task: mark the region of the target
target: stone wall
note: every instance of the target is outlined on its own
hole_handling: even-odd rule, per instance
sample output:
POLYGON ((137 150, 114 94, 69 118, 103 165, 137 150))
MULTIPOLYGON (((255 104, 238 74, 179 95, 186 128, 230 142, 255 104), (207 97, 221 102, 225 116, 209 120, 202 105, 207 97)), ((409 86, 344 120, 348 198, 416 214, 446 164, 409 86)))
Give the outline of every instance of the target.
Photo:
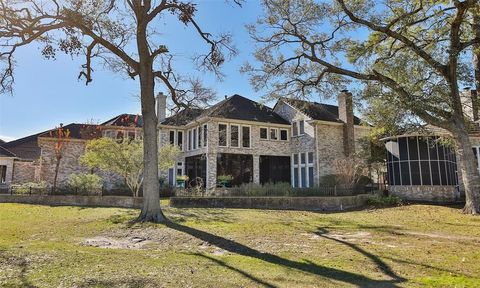
POLYGON ((389 193, 392 195, 397 196, 405 200, 414 201, 430 202, 439 203, 451 203, 459 201, 460 195, 454 186, 413 186, 389 186, 389 193))
POLYGON ((140 209, 143 203, 143 199, 139 198, 124 196, 81 196, 37 195, 4 195, 0 194, 0 203, 17 203, 41 205, 62 206, 72 206, 95 207, 110 207, 131 208, 140 209))
POLYGON ((253 209, 295 210, 314 211, 340 211, 359 208, 365 205, 369 196, 367 195, 358 195, 354 196, 332 197, 173 197, 169 200, 172 207, 187 208, 230 208, 253 209))
MULTIPOLYGON (((70 175, 81 173, 90 173, 91 171, 87 166, 80 164, 80 157, 84 154, 85 150, 86 141, 80 140, 71 140, 63 144, 64 146, 60 163, 57 179, 58 186, 66 185, 70 175)), ((47 182, 47 183, 52 186, 55 175, 55 168, 56 164, 55 153, 55 140, 47 138, 39 138, 39 145, 41 148, 41 166, 40 179, 47 182)), ((95 170, 95 174, 99 175, 103 180, 105 189, 111 189, 120 184, 123 183, 123 178, 115 173, 95 170)))
POLYGON ((33 182, 37 180, 38 180, 39 172, 40 167, 39 167, 37 162, 33 161, 23 160, 18 160, 18 159, 14 161, 13 170, 13 179, 12 184, 20 184, 29 182, 33 182))

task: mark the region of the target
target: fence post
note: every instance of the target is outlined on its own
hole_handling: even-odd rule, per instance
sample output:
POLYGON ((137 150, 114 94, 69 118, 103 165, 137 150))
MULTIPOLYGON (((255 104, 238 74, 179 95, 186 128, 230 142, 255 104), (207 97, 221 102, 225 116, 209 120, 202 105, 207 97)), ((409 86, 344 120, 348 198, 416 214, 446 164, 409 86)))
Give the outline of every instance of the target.
POLYGON ((29 186, 29 195, 32 195, 32 188, 33 187, 29 186))
POLYGON ((101 191, 101 195, 103 198, 104 190, 104 186, 102 183, 101 191))
POLYGON ((334 196, 337 196, 337 187, 338 186, 334 185, 334 196))

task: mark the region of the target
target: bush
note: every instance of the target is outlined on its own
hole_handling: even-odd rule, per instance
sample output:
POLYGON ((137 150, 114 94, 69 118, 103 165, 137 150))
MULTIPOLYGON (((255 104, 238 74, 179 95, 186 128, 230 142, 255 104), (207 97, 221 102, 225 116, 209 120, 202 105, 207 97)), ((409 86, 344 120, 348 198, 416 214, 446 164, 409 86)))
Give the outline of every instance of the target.
POLYGON ((372 196, 368 198, 367 203, 369 205, 377 207, 384 207, 399 206, 402 204, 402 200, 398 197, 394 196, 372 196))
POLYGON ((42 181, 38 182, 29 182, 21 184, 13 185, 11 187, 13 193, 18 194, 30 194, 30 193, 34 194, 38 194, 47 193, 47 185, 45 181, 42 181))
POLYGON ((103 181, 101 177, 95 174, 81 173, 79 174, 72 174, 70 175, 68 180, 68 184, 70 188, 76 190, 74 191, 90 192, 94 192, 98 193, 102 189, 103 181))

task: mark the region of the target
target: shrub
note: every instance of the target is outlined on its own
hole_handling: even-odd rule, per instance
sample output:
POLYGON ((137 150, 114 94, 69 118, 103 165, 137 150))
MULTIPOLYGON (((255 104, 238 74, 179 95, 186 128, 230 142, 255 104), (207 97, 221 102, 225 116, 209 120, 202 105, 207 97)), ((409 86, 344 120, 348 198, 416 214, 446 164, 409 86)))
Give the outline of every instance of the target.
POLYGON ((369 205, 377 207, 384 207, 399 206, 402 204, 402 200, 398 197, 394 196, 372 196, 368 198, 367 203, 369 205))
POLYGON ((45 181, 41 181, 39 182, 29 182, 21 184, 13 185, 11 186, 12 190, 15 194, 28 194, 32 193, 33 194, 37 194, 46 193, 47 191, 47 185, 45 181))
POLYGON ((102 178, 95 174, 81 173, 79 174, 72 174, 70 175, 68 180, 68 184, 71 189, 75 189, 77 191, 79 190, 85 192, 97 192, 102 189, 103 182, 102 178))

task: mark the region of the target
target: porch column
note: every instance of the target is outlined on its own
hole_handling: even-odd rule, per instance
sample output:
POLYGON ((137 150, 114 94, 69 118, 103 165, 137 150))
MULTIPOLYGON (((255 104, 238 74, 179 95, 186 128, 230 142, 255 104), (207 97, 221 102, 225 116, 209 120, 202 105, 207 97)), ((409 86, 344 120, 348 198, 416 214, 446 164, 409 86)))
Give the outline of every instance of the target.
POLYGON ((207 153, 207 164, 206 162, 207 169, 207 173, 206 186, 207 190, 208 190, 216 188, 217 178, 217 154, 215 153, 207 153))
POLYGON ((253 155, 253 183, 258 184, 260 183, 260 164, 259 155, 253 155))

